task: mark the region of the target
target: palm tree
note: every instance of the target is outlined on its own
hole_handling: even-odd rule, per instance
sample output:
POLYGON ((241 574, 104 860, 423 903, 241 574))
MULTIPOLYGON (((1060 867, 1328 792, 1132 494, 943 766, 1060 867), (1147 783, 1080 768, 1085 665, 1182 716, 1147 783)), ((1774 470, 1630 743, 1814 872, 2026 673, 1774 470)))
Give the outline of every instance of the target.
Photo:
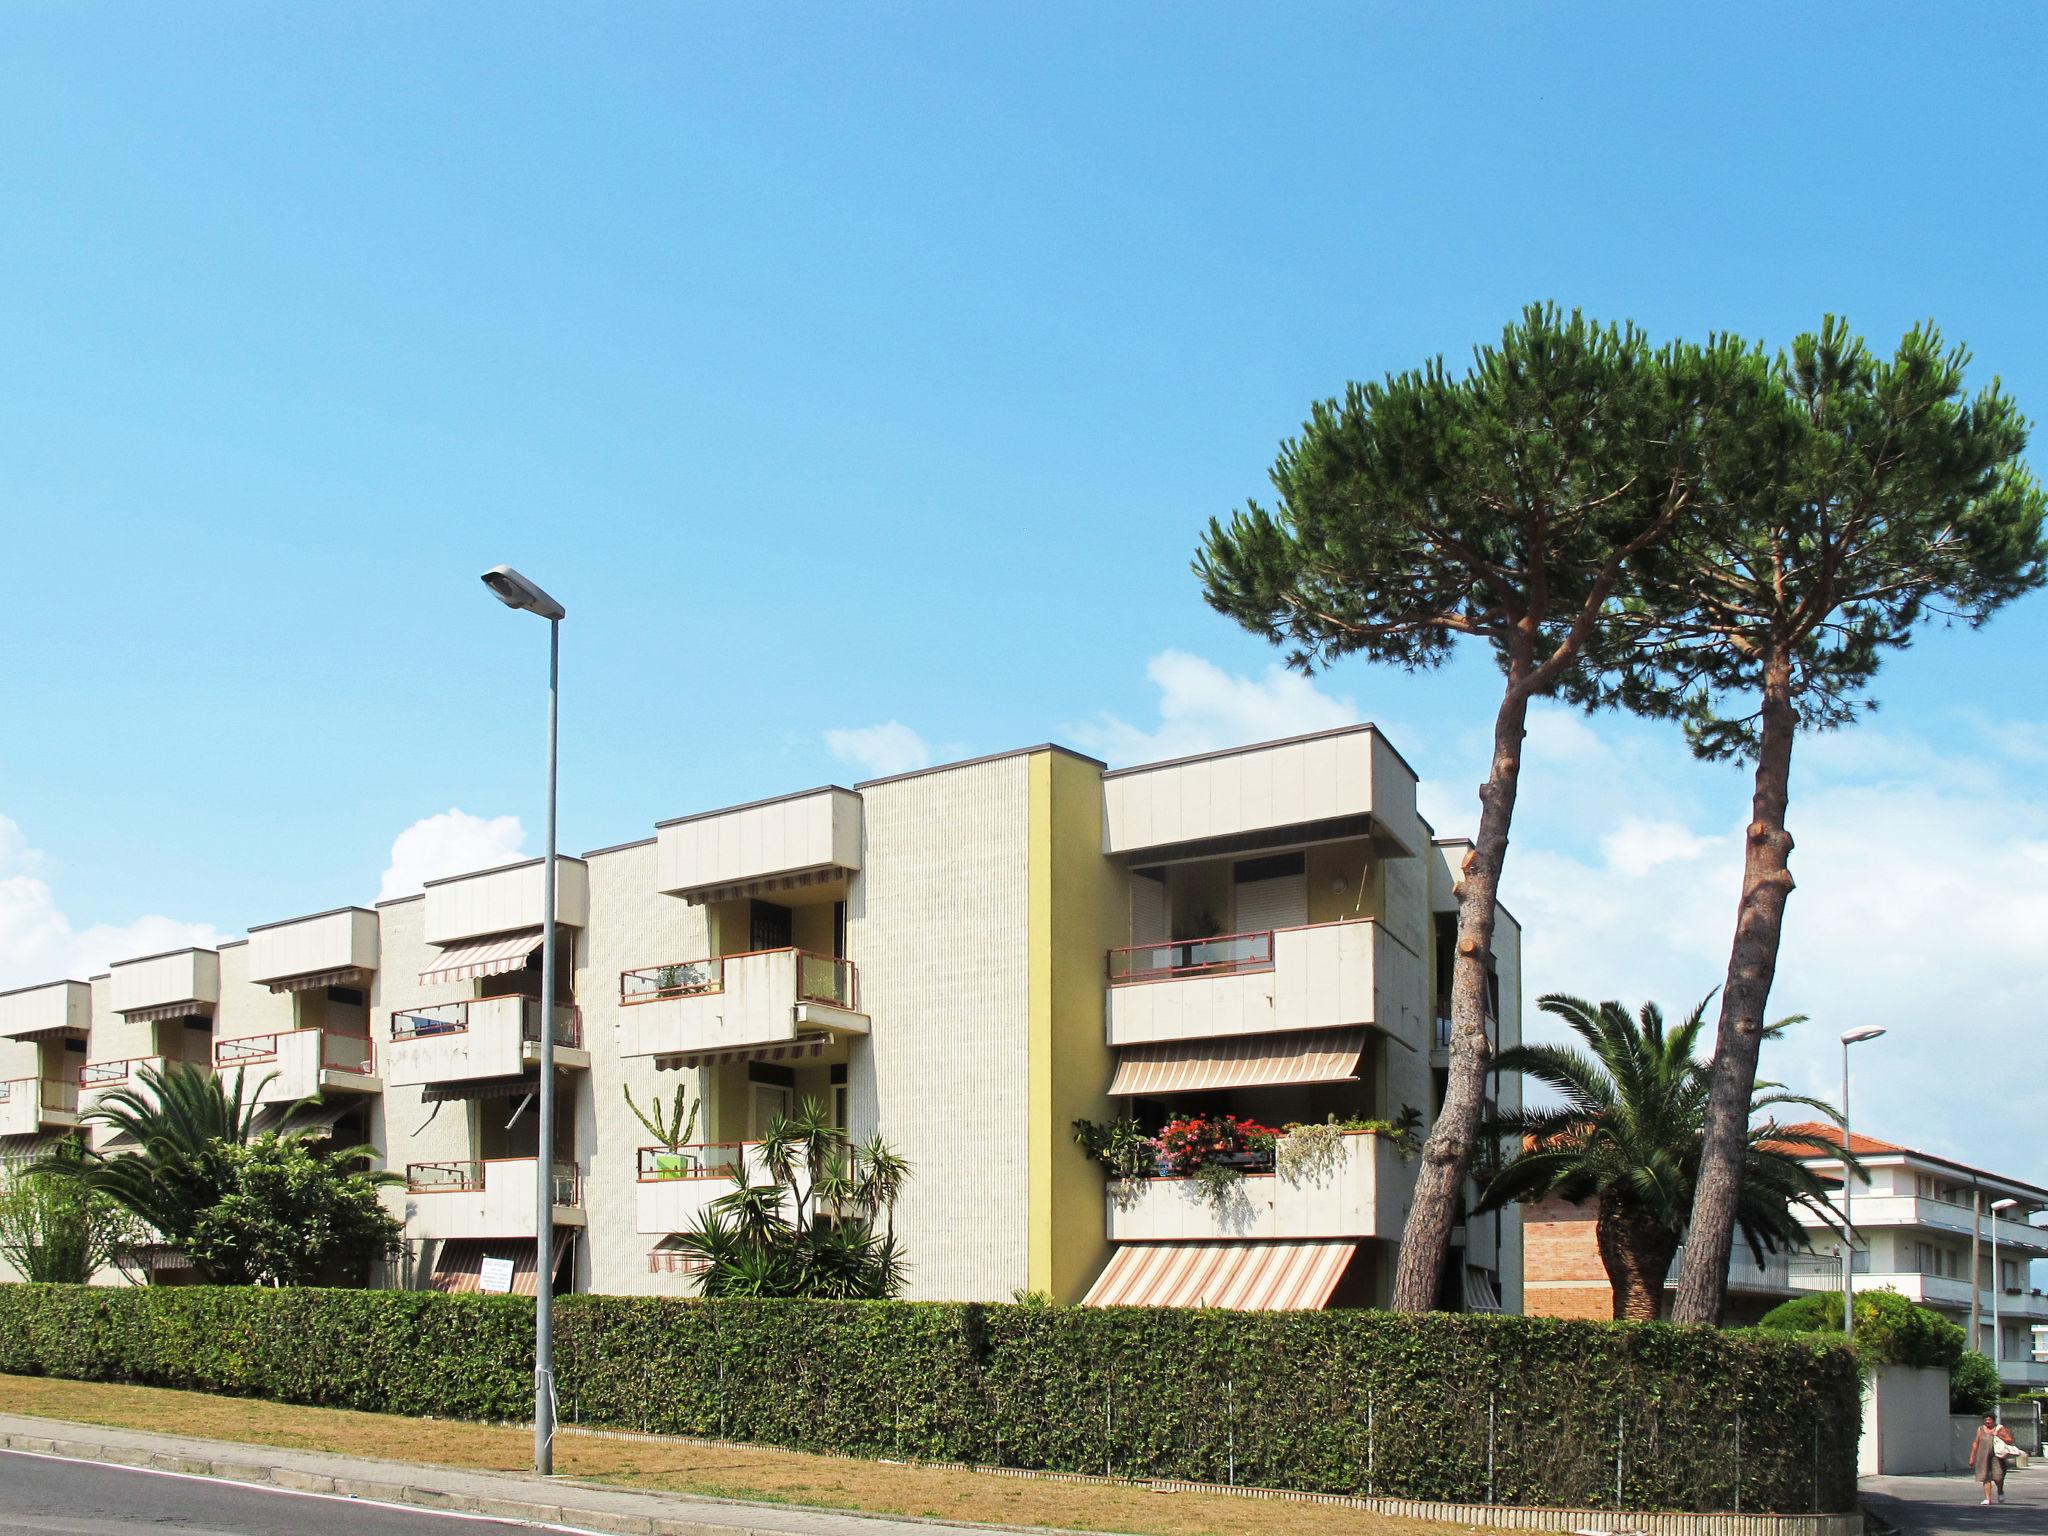
MULTIPOLYGON (((261 1083, 247 1090, 240 1069, 229 1078, 183 1062, 139 1068, 137 1084, 108 1091, 83 1119, 99 1121, 124 1134, 133 1145, 112 1153, 90 1149, 37 1162, 31 1171, 76 1179, 92 1192, 106 1196, 144 1223, 161 1242, 180 1247, 188 1243, 202 1215, 214 1208, 236 1181, 228 1152, 252 1141, 261 1083)), ((324 1158, 338 1167, 375 1157, 374 1148, 358 1146, 327 1151, 324 1158)), ((324 1133, 287 1126, 280 1139, 292 1141, 324 1133)), ((290 1107, 285 1120, 311 1102, 310 1098, 290 1107)))
MULTIPOLYGON (((1564 1020, 1591 1053, 1566 1045, 1521 1045, 1501 1052, 1495 1066, 1536 1080, 1562 1095, 1563 1104, 1494 1116, 1489 1130, 1522 1148, 1487 1182, 1478 1210, 1551 1196, 1595 1204, 1597 1245, 1613 1290, 1615 1318, 1654 1320, 1671 1263, 1683 1239, 1699 1171, 1712 1064, 1695 1057, 1711 993, 1676 1028, 1667 1030, 1660 1008, 1646 1003, 1634 1019, 1619 1002, 1590 1003, 1561 993, 1543 996, 1539 1007, 1564 1020)), ((1757 1116, 1783 1105, 1799 1105, 1838 1120, 1826 1103, 1761 1082, 1751 1097, 1751 1127, 1736 1223, 1759 1264, 1768 1253, 1805 1247, 1805 1231, 1793 1212, 1800 1207, 1838 1221, 1825 1183, 1800 1157, 1818 1152, 1837 1157, 1840 1149, 1818 1133, 1798 1132, 1757 1116)), ((1773 1037, 1803 1019, 1796 1015, 1767 1027, 1773 1037)))

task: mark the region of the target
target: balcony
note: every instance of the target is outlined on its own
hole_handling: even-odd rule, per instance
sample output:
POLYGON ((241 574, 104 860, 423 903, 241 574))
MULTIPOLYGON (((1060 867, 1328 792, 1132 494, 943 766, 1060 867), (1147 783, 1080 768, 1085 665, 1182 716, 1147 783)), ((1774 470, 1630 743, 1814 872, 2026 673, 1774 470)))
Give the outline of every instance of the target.
POLYGON ((83 981, 64 981, 0 993, 0 1037, 23 1041, 85 1039, 89 1031, 91 1014, 90 986, 83 981))
POLYGON ((684 1055, 751 1050, 808 1043, 822 1060, 828 1049, 843 1054, 847 1037, 869 1033, 869 1019, 859 1011, 858 978, 852 961, 786 948, 649 967, 622 973, 619 1022, 620 1051, 624 1055, 684 1055))
POLYGON ((1378 1001, 1383 982, 1391 982, 1400 967, 1421 962, 1376 920, 1361 920, 1223 936, 1187 942, 1135 946, 1109 951, 1108 1038, 1116 1046, 1356 1025, 1399 1026, 1398 1008, 1387 1018, 1378 1001))
POLYGON ((1398 1238, 1412 1194, 1415 1172, 1386 1137, 1358 1132, 1343 1137, 1335 1166, 1293 1182, 1273 1172, 1246 1173, 1219 1203, 1206 1198, 1202 1184, 1193 1178, 1151 1178, 1111 1183, 1107 1199, 1108 1235, 1112 1242, 1398 1238))
MULTIPOLYGON (((540 1001, 519 994, 467 1000, 392 1013, 389 1025, 389 1042, 384 1063, 384 1080, 392 1086, 432 1085, 518 1076, 540 1059, 540 1001)), ((581 1047, 580 1017, 573 1007, 557 1006, 552 1010, 557 1067, 583 1070, 589 1066, 589 1053, 581 1047)))
MULTIPOLYGON (((1448 1000, 1440 1000, 1434 1020, 1431 1041, 1431 1064, 1435 1066, 1447 1066, 1455 1021, 1450 1017, 1448 1000)), ((1498 1049, 1498 1019, 1489 1013, 1484 1020, 1487 1040, 1498 1049)))
POLYGON ((734 1189, 733 1173, 744 1167, 749 1183, 764 1184, 772 1181, 758 1154, 758 1144, 733 1142, 685 1145, 676 1148, 642 1147, 638 1154, 636 1188, 638 1234, 661 1236, 684 1231, 695 1226, 711 1203, 734 1189))
MULTIPOLYGON (((1811 1287, 1796 1285, 1792 1275, 1792 1256, 1783 1252, 1767 1254, 1762 1264, 1758 1264, 1748 1245, 1738 1233, 1733 1241, 1728 1270, 1728 1286, 1731 1291, 1755 1295, 1790 1296, 1798 1289, 1811 1287)), ((1685 1248, 1682 1243, 1674 1256, 1665 1281, 1665 1289, 1676 1288, 1685 1261, 1685 1248)), ((1839 1287, 1839 1265, 1835 1267, 1836 1288, 1839 1287)))
MULTIPOLYGON (((430 944, 443 947, 484 936, 531 930, 537 945, 545 907, 544 860, 536 859, 494 869, 426 882, 422 915, 423 935, 430 944)), ((561 857, 556 861, 556 922, 561 927, 582 928, 588 924, 588 868, 581 859, 561 857)))
POLYGON ((76 1082, 30 1077, 0 1082, 0 1136, 34 1136, 46 1130, 74 1127, 79 1123, 79 1089, 76 1082))
POLYGON ((184 1018, 211 1018, 219 1000, 219 955, 212 949, 190 948, 113 964, 110 974, 111 1008, 132 1022, 151 1022, 184 1018))
POLYGON ((352 907, 249 928, 247 967, 248 979, 279 993, 315 990, 330 986, 365 987, 380 961, 379 922, 375 910, 352 907))
MULTIPOLYGON (((1973 1214, 1967 1205, 1907 1195, 1865 1194, 1860 1188, 1852 1192, 1851 1217, 1861 1234, 1876 1229, 1922 1228, 1967 1239, 1972 1232, 1973 1214)), ((1998 1246, 2014 1255, 2048 1256, 2048 1229, 1988 1213, 1978 1219, 1981 1237, 1987 1251, 1995 1228, 1998 1246)), ((1819 1217, 1810 1212, 1800 1211, 1800 1220, 1810 1228, 1822 1227, 1819 1217)))
POLYGON ((373 1046, 369 1037, 322 1029, 305 1029, 215 1042, 214 1071, 225 1075, 240 1071, 248 1094, 257 1104, 290 1104, 331 1091, 368 1093, 380 1091, 381 1084, 375 1076, 373 1046))
POLYGON ((862 803, 858 795, 842 788, 828 787, 756 803, 664 822, 657 826, 657 885, 660 890, 697 904, 743 896, 765 896, 841 882, 861 868, 862 803))
MULTIPOLYGON (((407 1236, 414 1239, 529 1238, 537 1237, 540 1164, 537 1157, 416 1163, 406 1167, 407 1236)), ((584 1226, 579 1173, 574 1164, 553 1164, 552 1168, 554 1221, 557 1225, 584 1226)))
POLYGON ((147 1102, 155 1103, 155 1095, 145 1085, 141 1076, 142 1068, 153 1068, 160 1072, 168 1069, 170 1062, 163 1055, 86 1063, 79 1069, 78 1098, 81 1115, 93 1112, 106 1094, 119 1089, 130 1089, 139 1093, 147 1102))
POLYGON ((1373 727, 1356 727, 1115 771, 1104 774, 1105 852, 1113 856, 1198 850, 1242 852, 1289 842, 1372 835, 1383 856, 1418 856, 1428 847, 1428 838, 1415 808, 1416 775, 1373 727))

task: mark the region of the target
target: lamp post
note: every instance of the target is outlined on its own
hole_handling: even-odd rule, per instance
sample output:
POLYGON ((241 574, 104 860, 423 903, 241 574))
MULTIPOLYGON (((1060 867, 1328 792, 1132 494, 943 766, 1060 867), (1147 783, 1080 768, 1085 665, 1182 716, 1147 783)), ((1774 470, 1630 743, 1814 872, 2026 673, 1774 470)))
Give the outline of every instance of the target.
MULTIPOLYGON (((2007 1198, 1991 1203, 1991 1250, 1992 1342, 1991 1356, 1994 1370, 1998 1371, 2002 1350, 2002 1338, 2000 1318, 2000 1296, 2002 1281, 1998 1253, 1998 1224, 2002 1212, 2014 1209, 2021 1203, 2015 1198, 2007 1198)), ((2002 1425, 2002 1374, 1998 1395, 1994 1402, 1995 1421, 2002 1425)))
POLYGON ((545 591, 508 566, 500 565, 482 574, 482 581, 509 607, 534 613, 549 621, 549 651, 546 828, 543 879, 543 927, 539 1057, 536 1262, 534 1460, 536 1473, 551 1476, 554 1409, 552 1354, 554 1077, 556 838, 559 634, 565 608, 545 591))
POLYGON ((1853 1272, 1856 1240, 1852 1217, 1852 1181, 1850 1137, 1850 1092, 1849 1051, 1851 1046, 1880 1037, 1887 1032, 1884 1027, 1870 1026, 1843 1033, 1840 1037, 1843 1051, 1842 1102, 1842 1146, 1844 1234, 1843 1321, 1845 1335, 1853 1335, 1853 1272))

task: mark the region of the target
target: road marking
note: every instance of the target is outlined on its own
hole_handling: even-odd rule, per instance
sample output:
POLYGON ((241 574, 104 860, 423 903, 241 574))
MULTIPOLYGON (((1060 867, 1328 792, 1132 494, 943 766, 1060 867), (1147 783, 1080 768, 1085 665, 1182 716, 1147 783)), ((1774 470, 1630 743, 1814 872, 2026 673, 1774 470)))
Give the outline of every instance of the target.
POLYGON ((0 1447, 0 1455, 55 1461, 68 1464, 239 1488, 265 1493, 345 1503, 358 1507, 381 1508, 403 1513, 566 1533, 572 1536, 617 1536, 613 1533, 575 1526, 527 1521, 472 1512, 450 1510, 285 1487, 205 1474, 200 1474, 0 1447))

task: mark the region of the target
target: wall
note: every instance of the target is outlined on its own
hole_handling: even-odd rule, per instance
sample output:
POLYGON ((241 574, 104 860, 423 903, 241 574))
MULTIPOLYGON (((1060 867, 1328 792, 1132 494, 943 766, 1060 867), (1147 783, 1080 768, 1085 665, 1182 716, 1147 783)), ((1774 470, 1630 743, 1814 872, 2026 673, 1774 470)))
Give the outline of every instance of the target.
POLYGON ((1530 1315, 1608 1321, 1613 1317, 1612 1290, 1598 1251, 1594 1212, 1590 1206, 1576 1205, 1552 1198, 1524 1207, 1519 1227, 1521 1310, 1530 1315))
POLYGON ((853 1047, 849 1068, 851 1130, 857 1139, 876 1127, 913 1168, 895 1218, 909 1268, 908 1296, 915 1299, 1005 1299, 1028 1283, 1029 1099, 1029 756, 1014 755, 864 786, 864 864, 850 891, 847 935, 873 1032, 853 1047))
POLYGON ((1899 1475, 1943 1471, 1947 1463, 1950 1428, 1948 1371, 1890 1365, 1874 1370, 1864 1384, 1863 1423, 1859 1451, 1859 1475, 1899 1475))

